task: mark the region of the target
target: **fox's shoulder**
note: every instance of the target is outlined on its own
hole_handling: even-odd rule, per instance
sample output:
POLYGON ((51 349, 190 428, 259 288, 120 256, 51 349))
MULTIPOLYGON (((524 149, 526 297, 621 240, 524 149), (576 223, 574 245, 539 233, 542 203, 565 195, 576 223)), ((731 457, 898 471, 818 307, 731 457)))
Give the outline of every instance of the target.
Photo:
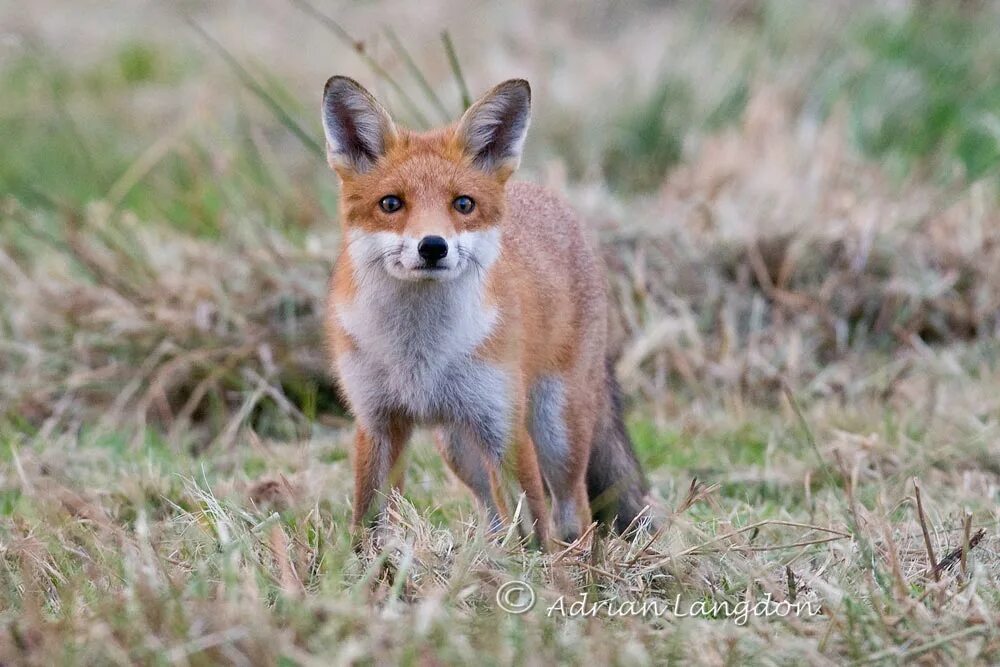
POLYGON ((540 220, 549 220, 566 224, 579 225, 578 215, 564 197, 551 189, 535 183, 524 181, 515 181, 508 184, 506 188, 506 194, 508 217, 517 220, 532 218, 540 220))
POLYGON ((507 223, 505 227, 505 241, 523 253, 536 256, 543 255, 553 260, 585 266, 593 265, 593 241, 580 216, 567 199, 553 190, 534 183, 517 181, 507 184, 507 223))

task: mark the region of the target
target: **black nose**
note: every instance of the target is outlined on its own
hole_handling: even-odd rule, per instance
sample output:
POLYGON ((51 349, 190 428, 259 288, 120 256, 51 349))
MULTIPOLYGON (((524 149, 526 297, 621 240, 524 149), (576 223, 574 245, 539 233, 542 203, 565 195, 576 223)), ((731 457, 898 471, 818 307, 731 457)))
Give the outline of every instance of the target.
POLYGON ((448 245, 445 239, 440 236, 426 236, 420 240, 417 247, 418 253, 426 262, 431 264, 435 263, 446 256, 448 252, 448 245))

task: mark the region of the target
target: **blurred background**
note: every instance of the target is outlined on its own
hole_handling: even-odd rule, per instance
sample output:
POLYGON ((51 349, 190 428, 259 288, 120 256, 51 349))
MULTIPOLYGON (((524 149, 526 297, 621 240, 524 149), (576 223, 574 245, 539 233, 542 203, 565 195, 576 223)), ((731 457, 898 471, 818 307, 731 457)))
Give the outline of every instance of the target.
POLYGON ((455 119, 466 101, 506 77, 527 77, 534 89, 533 125, 521 176, 562 189, 601 236, 617 305, 614 323, 626 389, 658 421, 702 405, 773 402, 782 378, 806 394, 857 397, 873 390, 872 376, 906 375, 906 354, 922 347, 991 339, 1000 328, 997 168, 1000 163, 1000 12, 995 2, 967 1, 627 3, 288 2, 44 2, 4 4, 0 40, 0 194, 0 300, 2 420, 10 428, 42 424, 57 414, 171 432, 204 443, 245 423, 287 435, 341 414, 327 374, 318 325, 325 284, 339 242, 337 184, 323 162, 318 107, 323 82, 333 73, 352 75, 376 92, 402 123, 418 129, 455 119))
POLYGON ((213 664, 468 663, 649 662, 835 664, 881 658, 997 664, 1000 456, 1000 3, 986 0, 631 2, 402 0, 0 1, 0 664, 213 664), (333 74, 351 75, 377 94, 402 124, 421 129, 456 119, 468 101, 506 77, 527 77, 533 87, 533 120, 520 177, 556 187, 583 213, 607 262, 618 373, 627 396, 629 423, 664 530, 643 546, 611 540, 598 571, 582 550, 553 556, 482 542, 469 493, 449 475, 422 432, 411 451, 406 496, 395 511, 400 578, 389 584, 355 557, 349 539, 351 421, 338 401, 320 331, 326 284, 340 245, 337 182, 324 162, 319 113, 322 84, 333 74), (604 595, 739 601, 764 594, 824 600, 824 616, 792 621, 687 619, 665 626, 635 618, 608 623, 496 615, 494 587, 514 577, 534 581, 543 602, 559 591, 592 590, 599 571, 604 595), (918 514, 912 501, 918 477, 926 492, 918 514), (930 569, 932 544, 948 567, 930 569))

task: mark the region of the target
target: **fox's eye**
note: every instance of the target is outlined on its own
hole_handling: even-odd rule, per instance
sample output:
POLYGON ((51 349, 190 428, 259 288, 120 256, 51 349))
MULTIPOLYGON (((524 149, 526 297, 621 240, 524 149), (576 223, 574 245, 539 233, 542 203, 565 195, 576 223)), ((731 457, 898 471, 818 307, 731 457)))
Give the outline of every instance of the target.
POLYGON ((453 207, 459 212, 466 215, 472 212, 475 208, 475 201, 469 196, 461 195, 463 196, 456 197, 453 202, 453 207))
POLYGON ((401 209, 403 205, 402 199, 394 195, 389 195, 382 198, 379 203, 381 210, 387 213, 393 213, 401 209))

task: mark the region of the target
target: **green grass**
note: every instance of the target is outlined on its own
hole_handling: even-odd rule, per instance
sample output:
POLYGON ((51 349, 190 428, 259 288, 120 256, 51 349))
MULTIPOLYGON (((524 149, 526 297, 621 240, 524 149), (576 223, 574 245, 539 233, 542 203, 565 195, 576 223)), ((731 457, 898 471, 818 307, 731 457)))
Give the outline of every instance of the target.
POLYGON ((961 165, 964 176, 973 180, 989 175, 995 177, 1000 160, 1000 133, 996 124, 1000 118, 1000 49, 986 36, 992 31, 989 18, 969 14, 942 2, 925 11, 913 11, 902 20, 885 18, 870 21, 859 30, 858 41, 862 45, 863 64, 849 80, 852 131, 857 142, 868 153, 910 169, 936 162, 946 175, 954 162, 961 165))
MULTIPOLYGON (((969 628, 957 612, 969 590, 958 576, 937 587, 921 574, 923 557, 913 510, 894 506, 909 493, 905 479, 893 484, 865 474, 854 492, 862 503, 852 510, 841 487, 816 487, 809 502, 794 493, 766 502, 725 492, 728 482, 767 465, 793 477, 811 470, 794 466, 795 452, 779 447, 769 456, 765 442, 783 440, 795 422, 753 420, 718 435, 682 439, 638 422, 633 428, 642 451, 661 441, 678 459, 648 467, 667 507, 680 504, 688 476, 687 465, 728 458, 728 464, 701 476, 702 481, 724 486, 675 516, 664 540, 631 567, 637 545, 613 541, 598 568, 614 577, 591 572, 585 553, 572 554, 557 564, 512 542, 494 546, 473 528, 475 512, 467 493, 446 478, 427 441, 420 437, 409 469, 410 489, 395 514, 394 581, 380 572, 379 559, 368 561, 353 554, 344 525, 348 519, 349 463, 322 454, 346 446, 346 436, 295 443, 268 442, 194 458, 175 454, 166 466, 155 442, 122 455, 123 441, 103 436, 72 442, 73 457, 40 441, 19 448, 20 464, 34 488, 3 496, 15 520, 3 527, 7 629, 16 639, 9 649, 56 661, 167 661, 188 650, 196 661, 228 660, 240 655, 255 662, 299 664, 308 657, 410 662, 431 655, 444 662, 459 662, 485 651, 501 664, 535 658, 644 660, 704 656, 700 637, 713 636, 712 660, 788 660, 836 654, 858 661, 901 642, 918 650, 927 631, 945 635, 969 628), (600 633, 584 632, 588 620, 549 618, 544 611, 564 595, 626 600, 740 601, 745 595, 786 592, 785 564, 791 565, 801 585, 819 588, 803 594, 824 600, 826 614, 789 625, 752 617, 745 627, 723 617, 667 621, 673 641, 665 642, 657 619, 619 619, 602 622, 600 633), (764 519, 792 520, 819 526, 843 527, 854 510, 864 515, 858 537, 878 545, 874 563, 858 560, 851 542, 767 550, 809 535, 809 531, 771 524, 649 573, 641 565, 656 553, 678 552, 764 519), (520 577, 536 584, 541 602, 526 616, 508 616, 496 610, 492 597, 498 583, 520 577), (886 549, 895 548, 910 589, 894 591, 886 549), (765 629, 783 639, 776 647, 757 634, 765 629), (955 596, 923 595, 923 591, 953 588, 955 596), (822 647, 806 638, 814 633, 828 636, 822 647), (886 624, 893 614, 905 614, 905 624, 886 624), (894 547, 885 542, 886 528, 896 533, 894 547), (110 637, 94 633, 103 626, 115 629, 110 637), (626 657, 613 647, 622 642, 630 647, 626 657), (765 548, 759 552, 740 552, 742 545, 765 548), (931 614, 913 614, 913 604, 931 614), (836 588, 846 597, 830 599, 836 588)), ((977 497, 974 489, 931 485, 926 503, 942 522, 935 540, 939 557, 958 537, 944 516, 950 507, 969 507, 976 525, 991 521, 997 498, 977 497)), ((989 568, 996 567, 996 551, 989 547, 973 553, 982 604, 997 603, 989 568)), ((819 403, 808 413, 876 425, 880 416, 863 411, 842 413, 819 403)), ((815 423, 823 448, 832 442, 824 418, 815 423)), ((840 444, 841 456, 852 458, 866 450, 840 444)), ((931 463, 910 471, 928 480, 931 463)), ((938 656, 957 656, 945 643, 938 656)), ((892 448, 875 450, 875 456, 893 456, 892 448)), ((924 452, 932 440, 909 445, 924 452)), ((986 660, 989 641, 977 644, 986 660)), ((985 626, 974 637, 990 637, 985 626)))

